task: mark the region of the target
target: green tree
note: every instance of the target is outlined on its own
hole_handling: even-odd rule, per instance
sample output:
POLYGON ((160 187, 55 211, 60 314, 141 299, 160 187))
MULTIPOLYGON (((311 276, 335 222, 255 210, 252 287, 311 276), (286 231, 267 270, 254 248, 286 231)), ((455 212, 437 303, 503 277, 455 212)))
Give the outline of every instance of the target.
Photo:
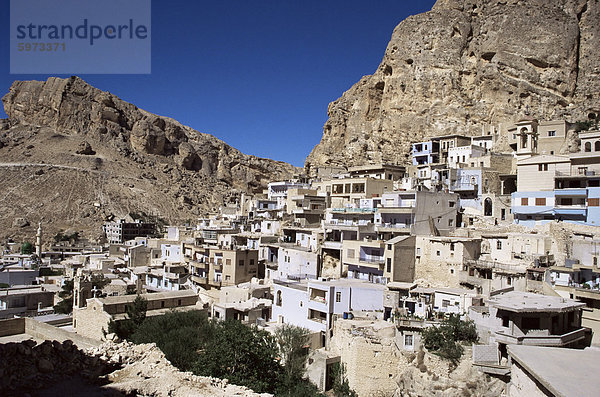
POLYGON ((358 397, 358 395, 355 391, 350 388, 346 375, 346 369, 344 364, 337 363, 332 366, 333 385, 332 390, 335 397, 358 397))
POLYGON ((134 301, 126 306, 126 319, 118 321, 111 320, 108 325, 108 333, 115 333, 120 339, 127 339, 136 331, 146 318, 147 306, 147 300, 138 295, 137 296, 134 301))
POLYGON ((205 343, 199 355, 194 372, 203 375, 229 379, 231 383, 249 387, 258 392, 274 392, 281 377, 281 367, 276 359, 278 355, 278 348, 273 336, 265 331, 259 330, 255 327, 249 327, 236 320, 228 320, 220 322, 212 322, 214 329, 211 336, 210 343, 205 343))
POLYGON ((23 242, 22 246, 21 247, 21 254, 27 255, 31 255, 33 252, 33 245, 29 242, 23 242))
POLYGON ((477 342, 478 338, 476 327, 471 320, 465 321, 460 319, 459 315, 450 315, 450 317, 442 321, 441 326, 435 326, 424 329, 422 333, 423 343, 426 349, 439 356, 448 359, 456 364, 463 354, 464 349, 459 342, 470 343, 477 342))
POLYGON ((61 288, 61 291, 57 294, 63 299, 54 306, 54 310, 56 313, 69 314, 73 311, 73 294, 74 284, 73 280, 66 280, 61 288))
POLYGON ((203 344, 203 340, 210 340, 212 328, 208 321, 206 313, 198 311, 182 312, 177 312, 171 311, 162 316, 157 316, 146 319, 131 336, 130 340, 136 344, 145 343, 156 343, 158 347, 162 350, 168 360, 178 368, 184 371, 191 371, 198 357, 198 350, 202 348, 203 344))
POLYGON ((287 324, 282 324, 275 332, 275 338, 282 364, 284 368, 284 373, 287 383, 291 384, 298 380, 302 379, 304 372, 304 368, 308 352, 308 340, 309 332, 307 329, 287 324))

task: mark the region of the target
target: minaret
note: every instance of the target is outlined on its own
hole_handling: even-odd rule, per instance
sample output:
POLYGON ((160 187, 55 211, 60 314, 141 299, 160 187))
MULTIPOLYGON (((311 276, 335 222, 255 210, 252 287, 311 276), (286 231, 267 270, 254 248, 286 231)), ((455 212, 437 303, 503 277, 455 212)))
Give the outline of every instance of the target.
POLYGON ((37 233, 36 238, 36 253, 37 257, 41 260, 42 254, 42 229, 41 222, 39 222, 38 225, 37 233))

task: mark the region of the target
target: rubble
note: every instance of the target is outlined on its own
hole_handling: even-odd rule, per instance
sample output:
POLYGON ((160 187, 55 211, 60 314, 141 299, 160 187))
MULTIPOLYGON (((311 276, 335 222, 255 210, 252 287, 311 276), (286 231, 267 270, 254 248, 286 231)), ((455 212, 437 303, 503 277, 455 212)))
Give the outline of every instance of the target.
POLYGON ((32 340, 26 340, 20 343, 8 343, 0 345, 0 388, 2 396, 20 396, 54 387, 62 382, 71 382, 74 378, 83 379, 85 384, 94 385, 100 395, 173 396, 271 396, 267 394, 258 394, 245 387, 232 385, 225 379, 196 376, 189 372, 181 372, 170 363, 155 344, 146 344, 138 345, 128 342, 117 343, 110 341, 95 348, 81 350, 69 340, 61 343, 57 341, 45 341, 39 344, 32 340))

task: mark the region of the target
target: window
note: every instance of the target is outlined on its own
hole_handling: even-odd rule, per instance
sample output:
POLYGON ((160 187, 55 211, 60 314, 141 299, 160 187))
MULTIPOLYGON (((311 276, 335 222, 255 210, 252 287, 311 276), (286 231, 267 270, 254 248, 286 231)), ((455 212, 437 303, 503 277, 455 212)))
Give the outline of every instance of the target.
POLYGON ((226 281, 230 280, 231 276, 230 278, 230 275, 226 275, 225 278, 226 281))
POLYGON ((538 206, 545 206, 546 204, 546 198, 544 197, 540 198, 535 198, 535 205, 538 206))
POLYGON ((436 255, 439 256, 441 256, 441 252, 438 250, 437 252, 436 250, 436 255))
POLYGON ((226 259, 226 265, 231 265, 231 259, 226 259))
POLYGON ((585 152, 591 152, 591 144, 590 142, 586 142, 584 148, 585 146, 585 152))
POLYGON ((448 222, 448 226, 451 227, 452 227, 454 222, 453 223, 453 219, 449 219, 448 222))
POLYGON ((391 273, 391 258, 387 258, 387 272, 390 273, 391 273))
POLYGON ((600 141, 596 141, 594 144, 594 151, 600 151, 600 141))
POLYGON ((528 206, 528 199, 529 198, 523 197, 521 199, 521 205, 524 206, 528 206))
POLYGON ((512 279, 511 277, 507 277, 507 283, 509 286, 512 285, 512 279))
POLYGON ((419 256, 420 256, 421 252, 421 248, 419 247, 417 247, 416 250, 416 255, 419 256))
POLYGON ((446 299, 442 300, 442 308, 446 308, 450 305, 450 301, 448 300, 444 300, 446 299))
POLYGON ((498 240, 496 246, 497 244, 497 249, 502 249, 502 241, 498 240))
POLYGON ((336 302, 339 303, 341 302, 341 292, 336 292, 336 302))
POLYGON ((281 291, 277 291, 276 304, 278 306, 282 306, 282 293, 281 291))
POLYGON ((245 260, 241 259, 238 261, 238 265, 240 266, 244 266, 244 261, 245 260))
POLYGON ((448 204, 448 206, 452 208, 453 207, 455 206, 455 202, 453 201, 449 201, 448 204))
POLYGON ((254 265, 254 259, 250 259, 249 265, 252 266, 254 265))
POLYGON ((353 249, 347 249, 347 257, 350 258, 354 258, 355 250, 353 249))
POLYGON ((450 250, 453 251, 455 250, 455 243, 450 243, 450 250))
POLYGON ((505 220, 506 218, 506 209, 501 209, 501 220, 505 220))
POLYGON ((538 171, 548 171, 548 164, 538 164, 538 171))
POLYGON ((387 249, 390 250, 392 249, 392 245, 391 244, 387 244, 387 249))
POLYGON ((555 137, 556 135, 556 131, 554 130, 550 130, 552 131, 548 131, 548 137, 555 137))
POLYGON ((588 198, 588 206, 595 207, 596 207, 600 206, 600 198, 588 198))
POLYGON ((404 338, 404 345, 407 346, 413 346, 413 335, 405 335, 404 338))
POLYGON ((509 327, 509 317, 507 316, 502 316, 502 326, 505 327, 509 327))

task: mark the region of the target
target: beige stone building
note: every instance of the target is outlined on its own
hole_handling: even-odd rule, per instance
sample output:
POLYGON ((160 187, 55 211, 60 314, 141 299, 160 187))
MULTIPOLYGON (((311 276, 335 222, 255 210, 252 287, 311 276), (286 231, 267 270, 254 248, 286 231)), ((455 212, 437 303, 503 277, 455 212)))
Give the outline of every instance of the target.
MULTIPOLYGON (((81 308, 75 307, 73 311, 73 327, 78 334, 97 340, 104 340, 104 333, 108 331, 108 325, 111 320, 119 321, 127 318, 126 311, 126 307, 136 299, 137 295, 126 295, 124 296, 112 296, 104 298, 95 298, 87 299, 86 306, 81 308)), ((139 295, 147 301, 147 316, 153 316, 163 314, 170 310, 202 310, 202 306, 198 302, 198 296, 195 292, 188 290, 172 291, 139 295)))
POLYGON ((205 288, 217 288, 248 282, 254 277, 260 278, 264 277, 264 265, 259 264, 258 257, 258 250, 254 250, 238 248, 228 249, 206 246, 201 246, 185 245, 184 250, 184 255, 189 258, 188 263, 190 270, 190 280, 196 285, 205 288))
POLYGON ((351 205, 359 206, 360 199, 364 198, 368 198, 381 195, 386 192, 391 192, 393 189, 393 180, 378 179, 367 177, 361 177, 359 178, 351 178, 335 179, 314 183, 312 186, 320 192, 329 194, 331 198, 331 206, 334 208, 342 208, 351 205))
POLYGON ((445 237, 425 236, 418 236, 416 240, 415 257, 415 278, 425 280, 433 285, 452 287, 458 287, 460 282, 459 277, 459 272, 463 267, 464 261, 479 258, 481 247, 481 240, 477 238, 445 237))

